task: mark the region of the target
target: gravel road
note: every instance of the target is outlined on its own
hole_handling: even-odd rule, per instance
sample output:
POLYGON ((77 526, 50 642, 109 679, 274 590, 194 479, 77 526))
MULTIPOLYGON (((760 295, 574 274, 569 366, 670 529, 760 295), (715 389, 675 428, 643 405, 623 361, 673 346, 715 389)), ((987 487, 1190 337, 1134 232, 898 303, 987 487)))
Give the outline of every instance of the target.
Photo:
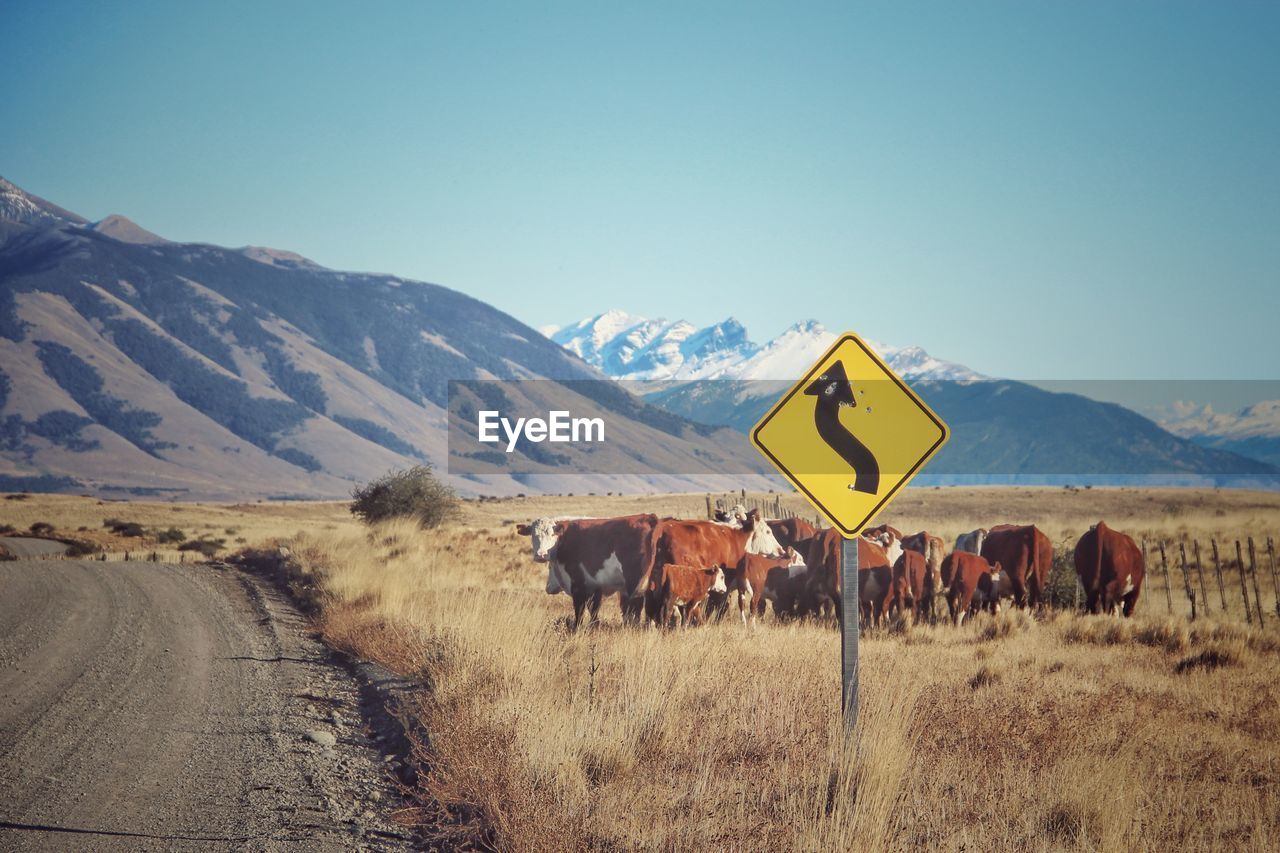
POLYGON ((58 555, 66 553, 68 546, 61 542, 45 539, 29 537, 0 537, 0 548, 19 559, 58 555))
POLYGON ((388 771, 392 765, 363 726, 357 685, 316 640, 306 636, 303 618, 269 585, 236 569, 134 562, 0 561, 0 850, 408 850, 411 836, 383 816, 400 803, 388 771))

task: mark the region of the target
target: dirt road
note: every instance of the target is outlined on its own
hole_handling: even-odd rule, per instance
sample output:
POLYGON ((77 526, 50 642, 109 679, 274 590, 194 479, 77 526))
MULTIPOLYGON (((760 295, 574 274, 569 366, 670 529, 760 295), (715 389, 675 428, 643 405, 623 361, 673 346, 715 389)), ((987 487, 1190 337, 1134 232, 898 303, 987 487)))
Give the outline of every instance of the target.
POLYGON ((357 686, 316 641, 305 636, 303 619, 267 584, 231 569, 132 562, 0 561, 0 850, 273 850, 406 849, 410 836, 381 816, 397 802, 384 757, 362 730, 357 686))
POLYGON ((58 555, 66 553, 68 548, 66 544, 52 540, 30 537, 0 537, 0 548, 19 559, 58 555))

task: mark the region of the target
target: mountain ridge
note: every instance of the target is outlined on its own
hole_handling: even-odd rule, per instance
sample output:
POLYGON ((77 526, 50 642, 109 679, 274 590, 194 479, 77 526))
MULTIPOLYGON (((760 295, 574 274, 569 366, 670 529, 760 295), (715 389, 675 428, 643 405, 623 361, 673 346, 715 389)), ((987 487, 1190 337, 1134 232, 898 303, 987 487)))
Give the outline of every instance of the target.
MULTIPOLYGON (((612 378, 623 380, 698 380, 702 379, 795 380, 838 338, 815 319, 799 320, 774 338, 762 343, 751 342, 744 326, 732 317, 701 329, 684 320, 648 319, 614 309, 567 325, 542 327, 543 334, 612 378)), ((985 378, 964 365, 937 359, 918 346, 898 347, 867 341, 895 371, 908 378, 966 380, 985 378)))
POLYGON ((511 316, 455 290, 395 276, 328 270, 290 252, 151 240, 140 226, 111 220, 125 230, 114 234, 5 182, 0 199, 0 490, 49 487, 107 494, 158 494, 196 499, 262 497, 343 497, 354 485, 393 469, 429 460, 465 494, 553 490, 695 488, 694 477, 718 472, 708 459, 732 457, 763 472, 745 442, 712 437, 704 425, 687 422, 601 381, 598 372, 511 316), (561 486, 554 478, 497 472, 490 476, 450 475, 445 410, 450 379, 593 380, 593 405, 611 412, 635 451, 661 445, 669 469, 689 475, 587 479, 561 486))

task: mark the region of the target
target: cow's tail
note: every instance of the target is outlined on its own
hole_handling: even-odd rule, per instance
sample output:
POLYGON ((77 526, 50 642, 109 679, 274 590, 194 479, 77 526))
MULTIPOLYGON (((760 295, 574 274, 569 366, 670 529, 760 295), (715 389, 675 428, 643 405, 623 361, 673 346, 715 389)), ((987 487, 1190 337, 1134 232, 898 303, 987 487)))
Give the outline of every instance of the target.
POLYGON ((1091 582, 1091 591, 1097 592, 1101 586, 1102 576, 1103 539, 1098 525, 1093 529, 1094 539, 1094 570, 1091 582))
POLYGON ((635 587, 631 592, 632 597, 643 595, 650 590, 656 561, 661 529, 661 521, 655 517, 654 522, 648 534, 642 541, 640 560, 641 569, 635 587))

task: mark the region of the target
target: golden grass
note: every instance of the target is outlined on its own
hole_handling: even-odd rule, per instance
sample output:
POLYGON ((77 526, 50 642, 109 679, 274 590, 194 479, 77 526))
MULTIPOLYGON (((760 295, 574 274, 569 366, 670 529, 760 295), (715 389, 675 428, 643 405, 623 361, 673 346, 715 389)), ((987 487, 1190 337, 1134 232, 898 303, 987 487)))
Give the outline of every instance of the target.
POLYGON ((1276 684, 1280 659, 1273 638, 1241 625, 1054 615, 1037 622, 1018 612, 982 617, 965 627, 901 626, 870 633, 862 644, 862 711, 859 728, 846 739, 839 719, 837 635, 828 625, 763 623, 752 630, 733 621, 676 633, 623 629, 612 604, 600 629, 567 633, 568 599, 543 594, 544 572, 525 557, 526 542, 507 530, 460 526, 424 533, 406 524, 387 524, 365 533, 310 533, 291 541, 322 606, 321 627, 329 641, 423 678, 431 687, 417 708, 431 734, 431 764, 423 782, 427 795, 473 821, 457 831, 501 849, 999 849, 1271 849, 1280 827, 1280 697, 1276 684))
POLYGON ((95 543, 113 553, 141 549, 151 550, 156 544, 153 535, 140 539, 117 536, 102 527, 104 520, 112 518, 139 523, 151 531, 176 527, 192 539, 207 537, 225 539, 229 551, 307 530, 358 530, 359 526, 349 513, 346 502, 280 501, 232 504, 214 503, 199 504, 152 501, 119 501, 69 495, 33 494, 21 500, 0 496, 0 525, 6 524, 20 531, 27 531, 33 523, 44 522, 54 525, 56 535, 95 543))
MULTIPOLYGON (((698 517, 706 506, 701 494, 616 498, 548 497, 467 503, 461 522, 429 533, 398 522, 367 530, 350 521, 343 504, 181 505, 52 497, 0 503, 0 523, 98 527, 107 515, 198 533, 236 526, 251 545, 287 541, 301 566, 298 580, 318 605, 317 625, 331 643, 425 680, 417 709, 431 737, 423 794, 463 820, 440 832, 501 849, 1081 849, 1275 849, 1280 840, 1280 635, 1272 618, 1265 633, 1242 624, 1239 609, 1188 624, 1181 580, 1173 563, 1168 612, 1162 578, 1154 572, 1133 621, 1055 613, 1037 621, 1011 612, 977 618, 963 628, 898 625, 871 632, 863 640, 860 728, 846 738, 837 712, 839 643, 830 625, 762 623, 752 630, 732 621, 684 632, 624 630, 612 603, 599 630, 569 634, 567 598, 542 593, 546 570, 532 563, 510 522, 554 514, 615 515, 644 511, 698 517)), ((1101 518, 1136 536, 1274 535, 1280 527, 1280 494, 1175 490, 911 489, 895 503, 890 521, 907 530, 926 528, 947 538, 981 524, 1035 521, 1060 545, 1101 518)))

